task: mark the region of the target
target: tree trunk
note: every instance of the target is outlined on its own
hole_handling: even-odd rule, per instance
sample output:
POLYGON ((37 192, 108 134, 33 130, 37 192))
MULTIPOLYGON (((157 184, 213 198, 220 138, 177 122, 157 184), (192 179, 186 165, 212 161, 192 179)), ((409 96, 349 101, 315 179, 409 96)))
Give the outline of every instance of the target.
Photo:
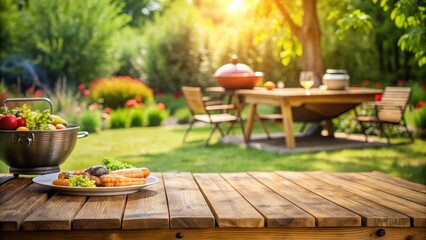
POLYGON ((316 77, 314 86, 318 87, 321 83, 322 76, 324 73, 323 59, 322 56, 320 38, 321 40, 321 33, 317 13, 316 4, 316 0, 304 0, 303 5, 304 13, 302 30, 299 39, 301 41, 303 50, 302 57, 302 69, 305 71, 313 71, 316 77))
POLYGON ((315 74, 315 82, 314 86, 318 87, 321 83, 322 76, 324 72, 323 60, 322 56, 320 39, 321 35, 316 6, 317 6, 317 0, 303 0, 303 25, 301 26, 296 25, 290 15, 286 8, 280 0, 275 0, 275 3, 283 16, 290 26, 291 30, 297 37, 301 43, 302 47, 302 71, 313 71, 315 74))

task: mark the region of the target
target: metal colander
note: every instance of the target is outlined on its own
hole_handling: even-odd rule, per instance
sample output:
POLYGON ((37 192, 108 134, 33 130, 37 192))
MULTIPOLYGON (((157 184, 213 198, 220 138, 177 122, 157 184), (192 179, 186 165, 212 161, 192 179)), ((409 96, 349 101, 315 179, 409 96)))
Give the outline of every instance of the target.
MULTIPOLYGON (((88 132, 82 131, 78 131, 79 126, 75 125, 70 125, 66 128, 61 130, 36 130, 26 131, 4 130, 0 130, 0 159, 6 163, 10 168, 10 172, 14 174, 46 174, 60 171, 59 165, 63 163, 71 153, 75 146, 77 138, 82 138, 87 136, 88 132)), ((51 108, 51 112, 53 115, 53 106, 50 100, 46 98, 10 98, 5 100, 3 104, 5 111, 7 102, 28 101, 44 101, 48 102, 51 108)))

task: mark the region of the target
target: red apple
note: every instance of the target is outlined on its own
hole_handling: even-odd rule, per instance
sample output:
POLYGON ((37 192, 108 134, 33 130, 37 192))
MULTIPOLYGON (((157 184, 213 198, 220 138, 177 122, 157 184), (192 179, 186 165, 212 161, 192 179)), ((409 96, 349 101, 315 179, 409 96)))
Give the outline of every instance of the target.
POLYGON ((26 119, 22 117, 18 117, 17 120, 17 127, 26 127, 26 119))
POLYGON ((15 115, 5 115, 7 116, 3 116, 0 120, 0 129, 9 130, 15 130, 17 127, 18 123, 17 119, 15 115))

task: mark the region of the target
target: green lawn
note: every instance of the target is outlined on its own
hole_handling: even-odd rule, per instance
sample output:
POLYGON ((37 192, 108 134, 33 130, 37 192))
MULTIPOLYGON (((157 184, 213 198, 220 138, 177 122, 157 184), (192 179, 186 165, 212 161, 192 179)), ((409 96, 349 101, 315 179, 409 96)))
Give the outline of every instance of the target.
MULTIPOLYGON (((204 148, 203 144, 208 135, 210 128, 206 127, 195 127, 188 136, 187 143, 182 144, 182 137, 186 128, 184 125, 175 127, 152 127, 111 130, 106 130, 96 134, 91 134, 86 138, 78 140, 75 149, 65 163, 61 166, 61 170, 73 170, 86 168, 90 166, 99 164, 103 157, 110 157, 133 164, 139 167, 145 166, 155 171, 224 172, 259 171, 300 171, 319 170, 333 172, 352 172, 377 170, 417 182, 426 184, 426 141, 417 138, 415 144, 392 146, 380 148, 348 149, 336 151, 324 151, 312 153, 282 155, 238 146, 229 144, 217 143, 218 134, 216 134, 211 146, 204 148)), ((1 172, 8 172, 7 166, 1 163, 0 168, 1 172)))

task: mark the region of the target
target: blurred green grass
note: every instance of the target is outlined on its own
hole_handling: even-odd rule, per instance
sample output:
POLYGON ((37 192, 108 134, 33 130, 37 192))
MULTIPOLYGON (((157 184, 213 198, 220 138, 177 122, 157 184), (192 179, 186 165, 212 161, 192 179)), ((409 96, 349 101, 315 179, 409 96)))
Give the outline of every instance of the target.
MULTIPOLYGON (((187 126, 174 126, 166 127, 151 127, 105 130, 82 139, 78 139, 74 150, 65 163, 61 166, 61 170, 74 170, 87 168, 91 166, 100 164, 102 158, 107 157, 130 163, 138 167, 147 167, 154 171, 162 172, 171 171, 204 172, 231 172, 254 171, 308 171, 319 170, 329 172, 359 172, 376 170, 419 183, 426 184, 426 141, 417 139, 414 144, 358 149, 345 149, 339 150, 289 154, 284 155, 218 142, 219 133, 215 134, 209 147, 205 148, 203 146, 211 128, 207 126, 195 126, 188 136, 186 144, 181 142, 187 126)), ((0 172, 8 172, 8 167, 1 161, 0 172)), ((235 127, 232 134, 239 134, 240 129, 235 127)))

